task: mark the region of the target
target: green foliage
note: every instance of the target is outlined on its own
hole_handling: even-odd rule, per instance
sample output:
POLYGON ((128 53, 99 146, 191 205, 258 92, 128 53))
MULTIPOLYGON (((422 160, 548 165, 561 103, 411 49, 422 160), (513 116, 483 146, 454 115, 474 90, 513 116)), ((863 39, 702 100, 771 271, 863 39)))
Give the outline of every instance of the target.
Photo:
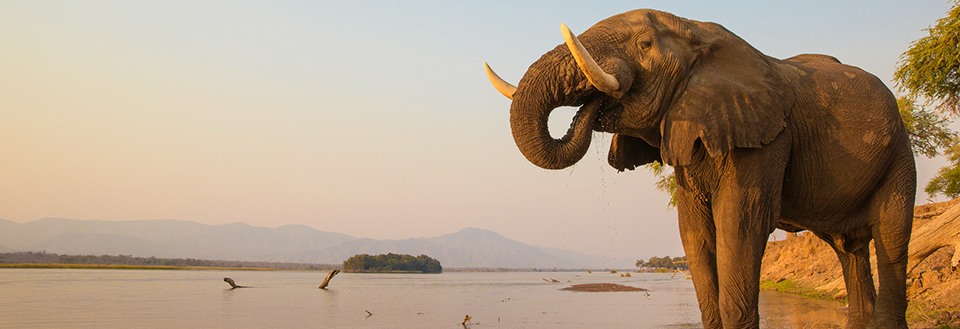
POLYGON ((960 197, 960 144, 955 144, 945 151, 950 163, 950 164, 940 169, 937 174, 929 181, 924 190, 931 198, 937 194, 943 194, 951 198, 955 198, 960 197))
POLYGON ((636 267, 641 268, 680 270, 687 270, 688 268, 686 256, 680 257, 675 257, 666 256, 662 257, 651 257, 649 260, 645 261, 641 259, 636 261, 636 267))
POLYGON ((941 111, 954 114, 960 114, 960 2, 956 2, 946 16, 938 20, 935 26, 927 29, 928 35, 914 41, 906 52, 902 54, 894 76, 900 89, 907 92, 912 97, 923 97, 931 101, 936 101, 941 111))
POLYGON ((938 155, 940 150, 947 149, 956 142, 957 135, 947 127, 950 122, 947 118, 935 112, 927 110, 917 105, 913 98, 907 97, 899 97, 897 101, 900 115, 904 125, 909 135, 912 147, 915 153, 923 155, 927 157, 933 157, 938 155))
POLYGON ((425 255, 415 256, 404 254, 387 253, 374 256, 367 254, 361 254, 348 258, 343 264, 343 270, 346 272, 407 272, 438 273, 442 272, 442 267, 439 261, 425 255))
POLYGON ((668 207, 673 208, 677 206, 677 192, 676 194, 677 184, 675 175, 672 170, 667 174, 664 173, 664 164, 658 161, 654 161, 646 165, 647 168, 651 170, 658 179, 656 183, 657 189, 670 195, 670 199, 668 203, 668 207))
POLYGON ((928 103, 935 103, 939 112, 960 115, 960 1, 955 1, 953 6, 945 16, 937 21, 935 25, 927 29, 928 35, 914 41, 902 55, 894 76, 900 90, 908 92, 909 97, 897 100, 904 123, 910 133, 912 145, 916 153, 931 157, 936 155, 939 149, 944 149, 951 164, 940 169, 936 176, 929 181, 924 190, 931 197, 941 193, 952 198, 960 196, 960 148, 955 133, 951 132, 945 127, 948 122, 937 114, 915 107, 913 100, 919 97, 926 98, 928 103))
POLYGON ((924 191, 931 197, 942 194, 954 199, 960 195, 960 145, 958 141, 957 134, 948 128, 949 120, 934 112, 926 110, 920 107, 909 97, 901 97, 897 99, 900 114, 911 141, 911 145, 915 153, 930 157, 938 156, 943 149, 951 164, 941 168, 925 187, 924 191))

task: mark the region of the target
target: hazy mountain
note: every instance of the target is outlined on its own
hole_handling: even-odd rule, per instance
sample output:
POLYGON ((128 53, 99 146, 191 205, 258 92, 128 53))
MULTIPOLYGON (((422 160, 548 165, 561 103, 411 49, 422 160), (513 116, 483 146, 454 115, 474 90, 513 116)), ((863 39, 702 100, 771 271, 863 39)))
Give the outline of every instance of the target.
MULTIPOLYGON (((546 252, 540 248, 527 245, 518 241, 512 240, 494 232, 473 228, 469 228, 453 233, 428 239, 432 242, 447 246, 451 250, 457 250, 463 252, 450 254, 447 261, 453 266, 478 266, 470 264, 477 264, 481 267, 524 267, 547 268, 570 268, 583 267, 583 264, 559 257, 546 252)), ((437 258, 444 264, 443 259, 437 258)))
POLYGON ((633 268, 633 261, 618 261, 611 258, 585 254, 573 251, 563 249, 542 247, 541 249, 546 252, 557 257, 567 260, 577 264, 584 264, 580 267, 600 269, 621 268, 633 268))
POLYGON ((324 263, 338 263, 358 253, 377 254, 390 252, 416 255, 425 254, 438 260, 446 267, 529 268, 604 268, 616 265, 614 261, 602 257, 585 255, 570 251, 535 247, 505 237, 495 232, 473 228, 467 228, 455 233, 428 238, 418 238, 399 240, 384 240, 362 239, 348 241, 315 254, 314 258, 324 263))
POLYGON ((138 256, 145 256, 231 260, 272 261, 297 261, 297 256, 304 252, 317 251, 355 238, 347 235, 318 231, 310 227, 290 225, 276 228, 255 227, 242 223, 218 225, 207 225, 194 222, 167 220, 111 221, 54 219, 44 219, 27 223, 10 225, 0 231, 0 241, 8 249, 31 251, 45 250, 52 253, 71 254, 124 254, 138 256))
MULTIPOLYGON (((3 232, 7 232, 11 230, 17 223, 2 219, 0 219, 0 235, 3 235, 2 231, 3 232)), ((4 244, 4 240, 0 239, 0 252, 8 252, 13 251, 12 249, 7 247, 2 244, 4 244)))
POLYGON ((20 225, 18 223, 3 219, 0 219, 0 236, 4 235, 4 233, 2 232, 7 232, 12 229, 16 226, 20 225))
POLYGON ((387 240, 361 239, 338 233, 324 232, 302 225, 288 225, 275 228, 256 227, 241 223, 218 225, 207 225, 194 222, 169 220, 109 221, 55 219, 44 219, 26 223, 18 223, 0 220, 0 251, 45 251, 58 254, 128 255, 150 257, 292 262, 338 264, 356 254, 402 253, 415 255, 424 254, 437 259, 446 267, 531 268, 606 268, 618 265, 615 261, 604 257, 590 256, 566 250, 534 247, 508 238, 491 231, 469 228, 454 233, 428 238, 416 238, 400 240, 387 240))

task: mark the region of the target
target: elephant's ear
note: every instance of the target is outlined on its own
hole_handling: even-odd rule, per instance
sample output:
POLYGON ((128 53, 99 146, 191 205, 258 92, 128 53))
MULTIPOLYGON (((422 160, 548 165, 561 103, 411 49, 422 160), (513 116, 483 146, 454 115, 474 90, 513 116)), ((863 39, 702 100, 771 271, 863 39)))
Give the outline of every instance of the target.
POLYGON ((643 140, 639 138, 634 137, 617 133, 613 135, 610 150, 608 156, 608 163, 617 170, 621 172, 625 170, 632 170, 642 165, 656 161, 661 161, 660 155, 660 151, 643 140))
POLYGON ((670 106, 661 123, 662 144, 661 155, 667 164, 675 166, 693 164, 697 145, 701 143, 710 157, 716 157, 736 147, 745 148, 758 148, 774 139, 785 126, 787 114, 793 103, 793 96, 782 80, 775 60, 764 55, 735 35, 717 24, 698 22, 694 29, 693 37, 699 56, 689 72, 686 83, 676 100, 670 106))

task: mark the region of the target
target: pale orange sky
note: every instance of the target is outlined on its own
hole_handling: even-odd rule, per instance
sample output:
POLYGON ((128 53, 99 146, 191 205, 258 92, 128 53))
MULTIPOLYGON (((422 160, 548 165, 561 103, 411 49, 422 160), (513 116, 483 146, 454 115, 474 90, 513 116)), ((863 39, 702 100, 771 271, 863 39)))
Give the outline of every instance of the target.
MULTIPOLYGON (((829 1, 786 4, 726 2, 639 2, 608 4, 561 2, 513 4, 509 2, 453 3, 379 2, 375 3, 91 2, 3 1, 0 12, 0 218, 23 222, 49 217, 114 220, 179 219, 214 224, 240 221, 261 226, 300 224, 361 237, 396 239, 444 234, 468 227, 489 229, 530 244, 569 249, 627 259, 681 253, 674 212, 666 209, 666 196, 653 187, 654 177, 644 170, 618 174, 604 163, 610 135, 598 135, 586 159, 569 170, 544 171, 527 162, 515 147, 507 122, 509 102, 489 87, 480 65, 489 60, 506 79, 516 82, 530 63, 563 40, 557 29, 562 21, 578 32, 609 16, 642 6, 660 9, 693 19, 718 22, 771 56, 786 57, 803 52, 828 53, 880 76, 888 85, 899 54, 950 7, 945 1, 901 1, 837 4, 829 1)), ((944 161, 919 159, 921 188, 944 161)), ((556 135, 565 131, 573 111, 565 109, 551 123, 556 135)))

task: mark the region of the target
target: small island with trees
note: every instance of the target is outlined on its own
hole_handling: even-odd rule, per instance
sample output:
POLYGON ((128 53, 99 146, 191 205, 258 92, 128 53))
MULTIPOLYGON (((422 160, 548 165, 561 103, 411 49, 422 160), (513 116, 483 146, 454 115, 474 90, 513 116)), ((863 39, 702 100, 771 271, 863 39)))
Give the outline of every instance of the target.
POLYGON ((678 270, 682 270, 683 271, 688 270, 686 256, 676 257, 665 256, 663 257, 652 257, 646 261, 642 259, 636 261, 636 267, 644 271, 661 272, 666 272, 678 270))
POLYGON ((442 267, 439 261, 428 256, 424 255, 414 256, 407 254, 399 254, 390 253, 378 255, 360 254, 351 257, 343 262, 343 271, 354 273, 442 273, 442 267))

